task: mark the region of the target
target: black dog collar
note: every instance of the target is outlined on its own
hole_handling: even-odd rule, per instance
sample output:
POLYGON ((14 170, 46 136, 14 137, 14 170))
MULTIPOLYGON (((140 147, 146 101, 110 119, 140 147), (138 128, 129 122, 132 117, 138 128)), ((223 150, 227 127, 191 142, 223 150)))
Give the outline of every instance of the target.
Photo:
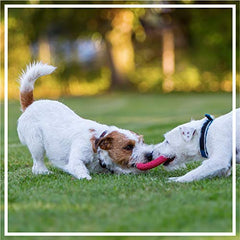
POLYGON ((206 140, 209 127, 213 121, 214 119, 210 116, 212 115, 206 114, 205 113, 205 117, 207 117, 207 119, 204 123, 201 129, 201 134, 199 142, 200 148, 200 152, 202 157, 207 158, 208 158, 208 154, 206 146, 206 140))

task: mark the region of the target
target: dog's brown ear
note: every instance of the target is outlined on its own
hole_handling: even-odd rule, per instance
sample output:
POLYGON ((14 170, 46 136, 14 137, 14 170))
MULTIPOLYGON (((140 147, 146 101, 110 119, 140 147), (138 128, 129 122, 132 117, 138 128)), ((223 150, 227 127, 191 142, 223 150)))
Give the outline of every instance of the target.
POLYGON ((105 150, 108 150, 112 148, 113 140, 113 138, 111 137, 105 136, 107 137, 105 137, 98 139, 97 146, 98 148, 98 145, 101 149, 105 150))

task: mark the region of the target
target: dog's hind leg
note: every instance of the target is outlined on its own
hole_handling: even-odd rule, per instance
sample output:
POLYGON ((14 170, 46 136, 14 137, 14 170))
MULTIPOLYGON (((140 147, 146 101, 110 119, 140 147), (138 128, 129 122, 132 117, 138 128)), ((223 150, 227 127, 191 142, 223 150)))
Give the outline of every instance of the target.
POLYGON ((48 170, 46 166, 45 167, 44 158, 44 152, 45 152, 43 147, 39 145, 30 145, 32 146, 28 146, 31 153, 33 159, 33 163, 32 172, 34 174, 51 174, 52 172, 48 170))
POLYGON ((46 166, 45 167, 44 158, 44 152, 45 154, 44 147, 40 144, 33 144, 30 146, 28 146, 32 156, 33 160, 33 165, 32 170, 33 174, 51 174, 52 172, 48 170, 46 166))
POLYGON ((27 121, 30 117, 27 115, 22 115, 18 121, 18 126, 17 130, 18 132, 19 138, 22 144, 27 145, 28 148, 32 156, 33 160, 33 165, 32 170, 33 174, 48 174, 52 173, 52 172, 48 170, 44 163, 44 157, 45 149, 43 144, 42 135, 40 129, 34 123, 27 121))
POLYGON ((31 154, 33 159, 33 163, 32 172, 34 174, 48 174, 52 173, 52 172, 48 170, 46 166, 45 167, 44 158, 45 150, 42 142, 42 138, 41 134, 38 129, 37 129, 33 127, 32 126, 31 131, 28 131, 28 137, 24 139, 26 139, 26 144, 31 154))

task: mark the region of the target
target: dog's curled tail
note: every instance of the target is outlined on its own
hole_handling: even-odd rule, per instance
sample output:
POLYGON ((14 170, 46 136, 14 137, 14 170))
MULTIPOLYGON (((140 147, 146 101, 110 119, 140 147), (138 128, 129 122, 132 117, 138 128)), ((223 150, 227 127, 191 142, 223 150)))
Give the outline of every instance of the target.
POLYGON ((33 95, 34 84, 37 79, 42 76, 50 74, 57 68, 47 64, 43 64, 42 62, 37 62, 28 65, 25 71, 22 71, 22 73, 19 79, 20 81, 20 98, 21 108, 24 112, 26 108, 33 103, 34 100, 33 95))

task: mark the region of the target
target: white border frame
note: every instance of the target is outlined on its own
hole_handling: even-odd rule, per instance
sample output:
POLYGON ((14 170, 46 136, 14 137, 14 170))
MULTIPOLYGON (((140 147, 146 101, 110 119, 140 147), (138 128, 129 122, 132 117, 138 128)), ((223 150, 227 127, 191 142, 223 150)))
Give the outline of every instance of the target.
POLYGON ((4 190, 4 236, 236 236, 236 150, 235 152, 236 146, 236 5, 234 4, 55 4, 4 4, 4 26, 5 30, 4 35, 4 41, 5 45, 4 54, 4 78, 5 76, 4 99, 4 171, 5 175, 4 190), (232 9, 232 89, 233 129, 232 135, 233 137, 233 146, 232 153, 233 157, 232 166, 232 232, 8 232, 8 9, 11 8, 228 8, 232 9))

